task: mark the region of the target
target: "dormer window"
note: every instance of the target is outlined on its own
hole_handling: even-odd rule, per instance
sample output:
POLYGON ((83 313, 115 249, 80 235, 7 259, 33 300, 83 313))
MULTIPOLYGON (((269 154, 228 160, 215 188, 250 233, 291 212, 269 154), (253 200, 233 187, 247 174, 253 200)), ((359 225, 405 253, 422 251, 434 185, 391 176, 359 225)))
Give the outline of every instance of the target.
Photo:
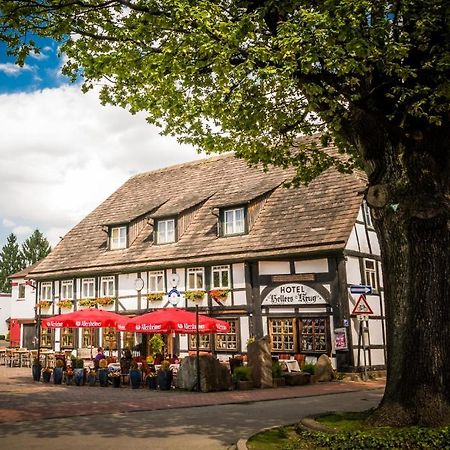
POLYGON ((119 227, 111 227, 110 232, 110 248, 111 250, 122 249, 127 247, 127 227, 125 226, 121 226, 119 227))
POLYGON ((175 225, 175 219, 166 219, 162 220, 156 220, 156 244, 163 244, 172 243, 176 241, 175 225))
POLYGON ((223 226, 222 228, 224 236, 228 236, 244 234, 246 233, 245 218, 245 207, 239 207, 237 208, 223 209, 223 226))

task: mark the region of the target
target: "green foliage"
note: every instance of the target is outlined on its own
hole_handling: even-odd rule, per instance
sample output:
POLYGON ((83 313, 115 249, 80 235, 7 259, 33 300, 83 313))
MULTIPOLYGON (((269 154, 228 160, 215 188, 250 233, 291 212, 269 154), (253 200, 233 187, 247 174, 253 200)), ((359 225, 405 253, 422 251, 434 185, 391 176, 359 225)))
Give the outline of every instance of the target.
POLYGON ((77 358, 76 357, 75 362, 74 368, 84 368, 84 363, 83 359, 79 358, 77 358))
POLYGON ((154 334, 151 338, 149 342, 150 346, 150 353, 153 355, 160 354, 162 351, 164 344, 164 342, 160 334, 154 334))
POLYGON ((241 381, 251 381, 251 367, 247 366, 239 366, 234 369, 233 373, 233 377, 232 377, 234 382, 241 381))
POLYGON ((13 274, 16 273, 24 268, 24 264, 22 256, 19 249, 16 236, 12 232, 7 238, 7 242, 0 252, 0 292, 11 293, 11 283, 8 277, 13 274))
POLYGON ((22 245, 21 249, 25 265, 28 266, 33 264, 42 259, 50 253, 51 249, 50 245, 48 241, 40 231, 36 229, 29 238, 26 239, 22 245))
POLYGON ((282 376, 282 369, 281 364, 277 361, 273 361, 272 364, 272 377, 275 378, 281 378, 282 376))
POLYGON ((315 368, 316 370, 315 364, 311 363, 304 363, 303 365, 302 363, 301 370, 304 372, 310 373, 312 375, 316 374, 315 373, 315 368))
MULTIPOLYGON (((235 151, 250 162, 297 167, 296 181, 308 181, 332 165, 347 171, 365 155, 354 151, 347 126, 361 112, 375 115, 379 123, 385 121, 406 137, 419 119, 436 127, 447 121, 450 95, 450 33, 448 27, 448 3, 442 0, 392 2, 373 0, 342 0, 338 2, 246 2, 225 0, 106 2, 60 2, 44 0, 35 3, 15 0, 3 0, 0 4, 0 35, 20 64, 24 64, 26 56, 36 50, 36 43, 29 37, 30 33, 51 37, 61 43, 61 50, 69 57, 62 71, 76 81, 82 74, 84 91, 102 83, 101 102, 123 106, 133 112, 146 111, 148 122, 163 126, 166 133, 211 152, 235 151), (297 135, 329 131, 342 150, 350 155, 348 162, 324 152, 318 144, 303 144, 295 153, 288 150, 297 135)), ((330 134, 325 133, 324 141, 329 140, 330 134)))

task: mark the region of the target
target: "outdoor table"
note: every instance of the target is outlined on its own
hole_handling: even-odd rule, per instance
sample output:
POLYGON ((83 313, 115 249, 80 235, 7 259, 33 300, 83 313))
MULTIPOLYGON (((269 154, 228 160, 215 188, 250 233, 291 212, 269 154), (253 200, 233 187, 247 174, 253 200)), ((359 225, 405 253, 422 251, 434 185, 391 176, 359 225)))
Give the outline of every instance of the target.
POLYGON ((22 349, 15 350, 15 354, 16 358, 18 358, 19 367, 22 367, 27 361, 30 362, 30 353, 27 349, 21 348, 22 349))

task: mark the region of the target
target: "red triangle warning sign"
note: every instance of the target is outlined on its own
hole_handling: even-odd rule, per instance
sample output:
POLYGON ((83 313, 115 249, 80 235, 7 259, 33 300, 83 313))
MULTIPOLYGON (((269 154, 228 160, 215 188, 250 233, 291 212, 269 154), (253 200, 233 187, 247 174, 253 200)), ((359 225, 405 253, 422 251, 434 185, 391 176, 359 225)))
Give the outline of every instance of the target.
POLYGON ((360 295, 356 304, 352 312, 352 315, 369 315, 374 313, 367 302, 366 298, 364 295, 360 295))

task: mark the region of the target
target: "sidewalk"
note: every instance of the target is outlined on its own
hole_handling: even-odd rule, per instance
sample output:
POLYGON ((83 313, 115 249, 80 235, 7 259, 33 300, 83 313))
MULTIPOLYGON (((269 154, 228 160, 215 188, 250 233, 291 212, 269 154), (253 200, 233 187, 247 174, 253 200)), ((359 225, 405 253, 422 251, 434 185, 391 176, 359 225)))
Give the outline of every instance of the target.
POLYGON ((385 383, 384 379, 365 382, 343 382, 317 383, 304 386, 284 387, 269 389, 256 389, 245 391, 231 391, 203 393, 180 391, 156 391, 142 388, 134 390, 127 386, 116 389, 110 386, 107 388, 83 386, 70 386, 33 382, 30 368, 12 368, 0 366, 0 422, 32 421, 41 419, 119 413, 137 411, 151 411, 155 410, 251 402, 314 396, 383 388, 385 383))

